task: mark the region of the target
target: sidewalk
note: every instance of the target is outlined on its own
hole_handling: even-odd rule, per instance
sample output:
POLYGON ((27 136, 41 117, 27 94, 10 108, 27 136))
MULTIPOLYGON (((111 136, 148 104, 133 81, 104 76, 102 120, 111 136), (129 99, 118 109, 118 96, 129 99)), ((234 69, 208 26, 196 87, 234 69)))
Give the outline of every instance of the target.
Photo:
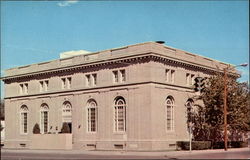
POLYGON ((33 153, 31 154, 40 153, 45 153, 50 154, 48 153, 55 154, 75 154, 94 155, 120 155, 139 156, 165 156, 169 157, 182 156, 195 155, 207 153, 217 153, 228 152, 233 153, 231 152, 248 151, 249 151, 250 154, 250 148, 229 148, 228 151, 224 151, 224 149, 197 150, 189 151, 152 151, 148 152, 142 151, 95 151, 75 150, 37 150, 17 149, 1 149, 1 152, 4 153, 33 153))

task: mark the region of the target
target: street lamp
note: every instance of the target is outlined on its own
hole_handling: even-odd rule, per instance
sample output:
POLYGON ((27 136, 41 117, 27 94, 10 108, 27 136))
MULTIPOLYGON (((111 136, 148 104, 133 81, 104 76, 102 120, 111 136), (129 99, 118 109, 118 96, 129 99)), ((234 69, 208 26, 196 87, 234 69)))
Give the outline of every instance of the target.
MULTIPOLYGON (((231 68, 227 67, 225 68, 224 69, 224 99, 223 97, 224 103, 224 150, 227 151, 227 144, 228 140, 227 129, 227 71, 231 68)), ((235 68, 239 66, 245 67, 249 64, 245 63, 242 63, 244 64, 237 65, 232 67, 231 69, 235 68)))

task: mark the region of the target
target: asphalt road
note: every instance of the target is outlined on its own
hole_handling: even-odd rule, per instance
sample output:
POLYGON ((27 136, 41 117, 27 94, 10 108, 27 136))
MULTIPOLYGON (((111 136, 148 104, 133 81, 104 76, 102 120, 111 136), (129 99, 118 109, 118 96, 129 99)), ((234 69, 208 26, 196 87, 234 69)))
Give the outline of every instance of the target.
POLYGON ((62 150, 56 151, 57 150, 52 151, 44 150, 36 151, 28 150, 24 151, 16 150, 5 150, 1 151, 1 159, 4 160, 65 160, 70 159, 68 160, 93 159, 250 159, 250 148, 244 148, 242 149, 234 149, 226 151, 222 150, 214 150, 194 151, 190 152, 188 151, 184 151, 162 152, 112 152, 108 151, 98 152, 99 151, 85 152, 63 151, 62 150))

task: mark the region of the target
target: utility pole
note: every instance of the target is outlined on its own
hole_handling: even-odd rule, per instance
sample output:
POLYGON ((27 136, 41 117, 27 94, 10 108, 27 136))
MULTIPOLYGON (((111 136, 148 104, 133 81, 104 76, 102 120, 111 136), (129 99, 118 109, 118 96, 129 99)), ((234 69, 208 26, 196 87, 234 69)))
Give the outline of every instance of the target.
POLYGON ((223 96, 224 104, 224 149, 226 152, 228 147, 227 144, 228 140, 227 129, 227 113, 228 115, 227 110, 227 84, 228 78, 227 73, 229 69, 233 69, 239 66, 244 67, 245 67, 249 64, 246 63, 245 63, 238 65, 234 66, 231 68, 229 67, 231 66, 229 66, 225 68, 224 69, 224 98, 223 96))

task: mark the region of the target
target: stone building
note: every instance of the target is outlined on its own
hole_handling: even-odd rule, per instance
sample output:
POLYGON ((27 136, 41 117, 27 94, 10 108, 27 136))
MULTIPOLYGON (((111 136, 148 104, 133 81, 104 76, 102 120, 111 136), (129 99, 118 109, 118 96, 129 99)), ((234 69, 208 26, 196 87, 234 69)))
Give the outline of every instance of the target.
POLYGON ((3 80, 5 84, 6 127, 5 148, 55 149, 110 150, 167 150, 176 148, 176 141, 188 140, 187 119, 186 113, 187 109, 187 104, 191 104, 194 96, 193 86, 195 77, 208 77, 229 65, 224 63, 177 49, 155 42, 148 42, 92 53, 86 53, 56 60, 23 66, 6 70, 3 80), (67 134, 60 134, 63 121, 69 125, 71 133, 67 134), (40 126, 41 134, 33 134, 32 129, 37 122, 40 126))

